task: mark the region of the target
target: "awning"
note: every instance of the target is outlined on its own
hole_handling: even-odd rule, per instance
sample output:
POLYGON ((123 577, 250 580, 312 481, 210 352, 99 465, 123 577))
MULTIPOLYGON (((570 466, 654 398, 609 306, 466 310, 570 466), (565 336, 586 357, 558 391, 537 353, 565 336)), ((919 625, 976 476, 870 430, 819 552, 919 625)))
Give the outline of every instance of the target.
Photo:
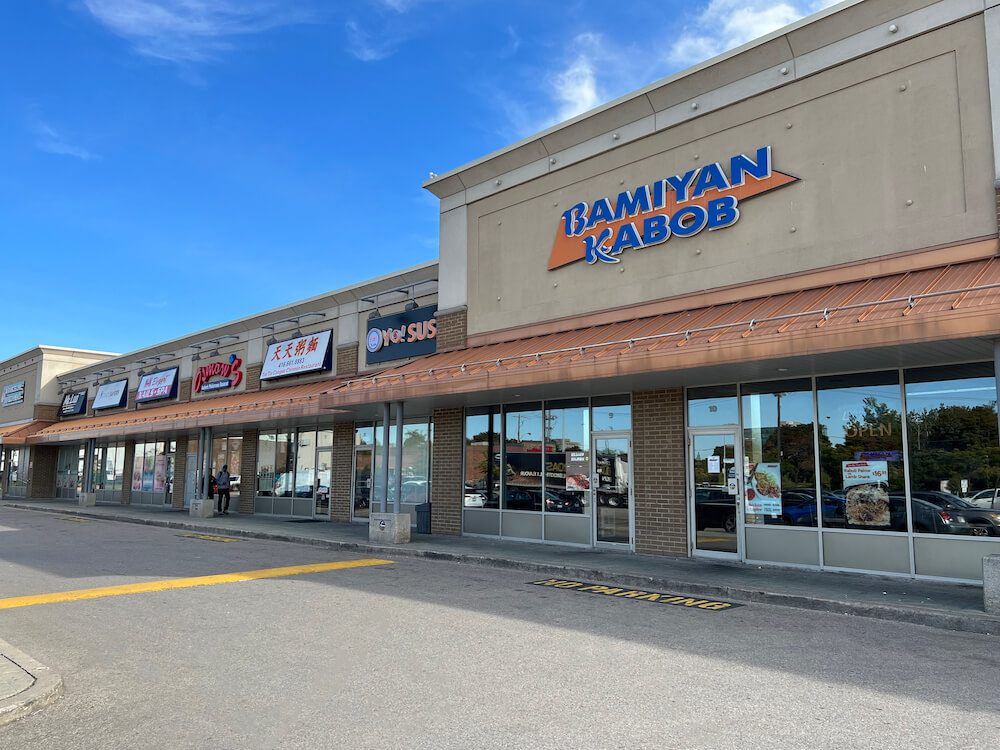
POLYGON ((319 402, 319 395, 341 381, 334 378, 300 385, 241 393, 187 402, 93 416, 50 424, 31 436, 30 443, 60 442, 98 437, 109 437, 147 432, 170 431, 208 426, 220 426, 230 424, 245 424, 269 420, 331 414, 330 410, 323 410, 319 402))
MULTIPOLYGON (((877 263, 853 266, 854 279, 772 294, 758 293, 770 281, 747 285, 716 304, 678 308, 660 314, 455 350, 428 356, 373 375, 348 380, 321 398, 329 409, 369 401, 383 401, 637 375, 684 369, 927 342, 1000 335, 1000 261, 996 256, 997 240, 979 244, 990 249, 991 257, 857 279, 864 269, 885 268, 877 263)), ((819 272, 803 280, 823 278, 819 272)))
POLYGON ((0 444, 9 445, 19 445, 27 442, 27 438, 35 434, 40 430, 52 424, 52 422, 38 420, 25 423, 22 423, 0 427, 0 444))

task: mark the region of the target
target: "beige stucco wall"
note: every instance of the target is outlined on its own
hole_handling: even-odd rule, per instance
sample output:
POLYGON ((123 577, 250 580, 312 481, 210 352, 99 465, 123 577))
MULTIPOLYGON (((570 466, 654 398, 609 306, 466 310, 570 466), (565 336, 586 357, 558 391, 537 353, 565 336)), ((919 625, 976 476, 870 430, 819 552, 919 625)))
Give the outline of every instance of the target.
POLYGON ((967 239, 997 232, 983 16, 975 16, 649 136, 468 205, 468 331, 473 334, 967 239), (609 197, 716 160, 728 168, 729 157, 768 145, 773 148, 773 169, 799 177, 801 182, 741 203, 741 219, 732 227, 639 250, 625 250, 618 264, 580 262, 549 272, 546 268, 562 212, 577 202, 609 197))
POLYGON ((37 356, 32 364, 14 369, 10 372, 0 375, 0 393, 8 386, 24 381, 24 397, 23 402, 5 407, 0 407, 0 425, 32 420, 39 388, 39 369, 41 365, 41 357, 37 356))

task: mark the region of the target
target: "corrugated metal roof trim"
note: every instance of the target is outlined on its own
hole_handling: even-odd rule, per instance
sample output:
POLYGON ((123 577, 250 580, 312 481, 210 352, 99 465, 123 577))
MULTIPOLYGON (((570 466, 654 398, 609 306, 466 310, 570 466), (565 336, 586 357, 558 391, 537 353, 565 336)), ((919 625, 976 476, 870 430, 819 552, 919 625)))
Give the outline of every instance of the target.
POLYGON ((414 383, 577 361, 584 357, 597 358, 612 354, 625 357, 667 347, 706 347, 714 343, 810 329, 834 327, 911 315, 1000 303, 1000 263, 992 258, 885 276, 659 315, 436 354, 361 378, 356 377, 330 389, 330 392, 359 391, 385 384, 414 383))

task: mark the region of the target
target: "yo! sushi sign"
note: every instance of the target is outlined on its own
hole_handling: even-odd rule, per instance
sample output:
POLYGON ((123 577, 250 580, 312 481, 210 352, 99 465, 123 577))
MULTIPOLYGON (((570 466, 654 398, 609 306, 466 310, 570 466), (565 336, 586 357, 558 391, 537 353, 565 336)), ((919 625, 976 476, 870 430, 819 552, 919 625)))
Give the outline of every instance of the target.
POLYGON ((590 263, 619 263, 624 250, 639 250, 664 243, 673 237, 689 238, 704 230, 720 230, 734 225, 740 218, 740 202, 795 182, 798 178, 771 169, 771 146, 760 147, 753 156, 738 153, 729 159, 728 172, 718 161, 691 169, 683 174, 664 177, 618 194, 616 198, 601 197, 590 203, 580 201, 562 214, 547 269, 552 270, 583 259, 590 263))
POLYGON ((414 356, 434 353, 436 349, 436 306, 431 307, 421 307, 411 310, 370 320, 366 337, 367 363, 372 364, 414 356))

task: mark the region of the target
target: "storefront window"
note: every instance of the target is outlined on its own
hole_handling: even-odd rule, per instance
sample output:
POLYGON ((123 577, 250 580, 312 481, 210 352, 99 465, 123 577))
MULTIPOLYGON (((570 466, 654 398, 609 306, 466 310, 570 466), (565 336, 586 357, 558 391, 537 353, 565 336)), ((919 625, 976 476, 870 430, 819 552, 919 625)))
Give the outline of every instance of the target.
POLYGON ((295 465, 296 472, 294 486, 294 496, 301 498, 312 498, 315 492, 316 476, 315 472, 316 430, 299 430, 298 437, 295 465))
POLYGON ((256 492, 258 496, 270 496, 274 495, 275 482, 276 442, 277 438, 275 433, 265 433, 261 432, 258 437, 256 492))
MULTIPOLYGON (((582 514, 590 513, 590 485, 592 472, 590 465, 590 411, 587 398, 569 401, 547 402, 545 414, 545 500, 544 507, 546 511, 582 514)), ((606 413, 614 414, 612 408, 605 408, 606 413)))
POLYGON ((688 426, 693 427, 704 427, 736 424, 738 420, 738 408, 735 385, 694 388, 688 388, 687 396, 688 426))
POLYGON ((8 479, 8 488, 14 490, 14 494, 23 493, 27 486, 29 453, 29 446, 11 448, 9 454, 10 457, 8 479))
POLYGON ((132 471, 132 482, 131 486, 133 491, 164 493, 168 495, 173 483, 173 472, 172 455, 167 452, 168 446, 172 449, 176 443, 160 442, 136 442, 132 471))
POLYGON ((622 431, 631 429, 631 412, 630 399, 628 395, 594 397, 591 402, 592 407, 593 431, 622 431))
POLYGON ((402 474, 402 503, 425 503, 429 496, 429 475, 430 443, 429 422, 424 419, 419 421, 408 422, 404 427, 402 474))
POLYGON ((907 532, 907 519, 904 480, 900 385, 897 371, 825 377, 817 380, 822 487, 825 503, 830 495, 831 510, 824 509, 824 526, 881 531, 907 532))
POLYGON ((541 511, 542 499, 543 440, 544 436, 541 404, 535 403, 507 407, 504 414, 505 432, 503 468, 504 496, 503 508, 507 510, 541 511))
POLYGON ((123 481, 125 450, 124 443, 114 443, 104 446, 97 446, 95 449, 91 491, 105 490, 112 491, 121 491, 123 487, 123 481))
POLYGON ((1000 531, 1000 506, 996 501, 996 488, 1000 486, 1000 450, 996 406, 996 387, 992 362, 979 364, 907 370, 904 375, 906 397, 911 501, 914 532, 929 533, 992 536, 1000 531))
MULTIPOLYGON (((814 425, 812 387, 809 379, 747 384, 742 386, 741 393, 746 499, 746 523, 816 527, 817 522, 813 429, 814 425)), ((823 500, 824 521, 829 522, 842 505, 839 498, 831 496, 823 500)))
POLYGON ((295 432, 278 432, 276 440, 276 452, 274 482, 274 495, 280 497, 290 497, 294 494, 295 482, 295 432))
POLYGON ((356 426, 355 433, 355 462, 353 508, 353 517, 358 518, 367 518, 369 515, 373 489, 373 475, 374 427, 370 425, 356 426))
POLYGON ((498 431, 499 415, 496 409, 492 407, 467 410, 465 426, 465 444, 464 463, 465 475, 464 506, 472 508, 490 508, 495 509, 499 507, 499 454, 500 436, 498 431))
POLYGON ((58 450, 57 461, 56 486, 57 491, 64 491, 60 496, 65 496, 72 491, 76 490, 80 476, 79 469, 79 459, 83 449, 78 445, 60 446, 58 450))

